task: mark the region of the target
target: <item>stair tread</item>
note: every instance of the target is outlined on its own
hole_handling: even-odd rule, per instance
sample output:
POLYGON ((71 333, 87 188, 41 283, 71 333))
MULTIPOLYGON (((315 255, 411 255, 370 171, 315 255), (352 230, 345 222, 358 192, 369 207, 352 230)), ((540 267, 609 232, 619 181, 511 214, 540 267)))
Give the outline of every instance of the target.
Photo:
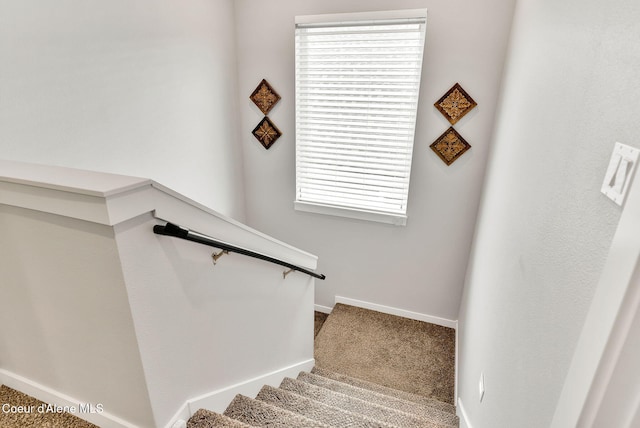
POLYGON ((391 408, 439 423, 446 425, 457 426, 459 421, 456 415, 432 406, 405 400, 400 398, 365 389, 333 379, 315 374, 305 372, 301 372, 298 376, 298 380, 337 392, 372 403, 391 408))
POLYGON ((311 419, 336 427, 365 428, 390 428, 397 427, 365 416, 319 402, 307 397, 302 396, 293 392, 265 385, 255 398, 264 401, 268 403, 300 414, 311 419))
POLYGON ((317 401, 327 405, 335 407, 372 418, 387 424, 409 428, 443 428, 458 427, 457 423, 453 424, 437 422, 432 419, 423 418, 392 408, 373 403, 338 392, 295 379, 285 378, 280 385, 280 388, 317 401))
POLYGON ((206 409, 200 409, 193 414, 193 416, 187 421, 187 428, 251 428, 252 426, 229 417, 206 409))
POLYGON ((314 367, 311 372, 313 374, 338 381, 347 384, 360 388, 383 394, 389 396, 394 397, 439 409, 443 411, 455 414, 456 410, 454 405, 440 401, 436 399, 384 386, 364 380, 356 378, 339 373, 317 367, 314 367))
POLYGON ((330 428, 329 426, 287 410, 274 406, 263 401, 257 400, 238 394, 229 405, 225 411, 224 415, 255 427, 282 428, 288 427, 305 428, 330 428))

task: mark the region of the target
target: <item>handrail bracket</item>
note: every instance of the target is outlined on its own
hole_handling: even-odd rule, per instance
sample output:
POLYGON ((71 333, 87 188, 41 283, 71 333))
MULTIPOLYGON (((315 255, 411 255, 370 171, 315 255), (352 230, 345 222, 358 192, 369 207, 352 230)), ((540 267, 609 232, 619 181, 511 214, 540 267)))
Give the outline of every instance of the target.
POLYGON ((229 254, 229 251, 227 250, 221 250, 219 253, 213 252, 211 256, 213 261, 213 264, 216 265, 219 258, 220 258, 224 255, 229 254))
POLYGON ((286 279, 287 275, 293 272, 294 270, 295 269, 291 268, 290 269, 283 272, 283 279, 286 279))

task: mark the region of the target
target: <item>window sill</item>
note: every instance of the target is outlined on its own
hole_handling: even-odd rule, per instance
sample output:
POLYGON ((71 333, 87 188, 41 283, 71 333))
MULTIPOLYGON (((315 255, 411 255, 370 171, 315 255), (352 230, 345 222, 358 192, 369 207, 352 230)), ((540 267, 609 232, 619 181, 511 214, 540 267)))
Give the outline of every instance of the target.
POLYGON ((407 219, 407 215, 394 214, 371 211, 347 208, 329 205, 325 205, 299 201, 294 201, 294 206, 295 210, 300 211, 356 219, 376 222, 396 225, 397 226, 406 226, 407 219))

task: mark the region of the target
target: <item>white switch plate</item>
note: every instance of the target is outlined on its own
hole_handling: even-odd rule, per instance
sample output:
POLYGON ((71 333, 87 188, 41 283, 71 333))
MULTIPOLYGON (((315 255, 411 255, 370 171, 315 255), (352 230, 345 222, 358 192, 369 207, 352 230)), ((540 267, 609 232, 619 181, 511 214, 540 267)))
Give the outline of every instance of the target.
POLYGON ((616 141, 610 162, 606 172, 601 191, 618 205, 622 206, 630 184, 632 176, 639 158, 640 150, 620 143, 616 141))
POLYGON ((484 395, 485 391, 484 382, 484 375, 482 371, 481 373, 479 383, 479 401, 482 402, 483 400, 484 395))

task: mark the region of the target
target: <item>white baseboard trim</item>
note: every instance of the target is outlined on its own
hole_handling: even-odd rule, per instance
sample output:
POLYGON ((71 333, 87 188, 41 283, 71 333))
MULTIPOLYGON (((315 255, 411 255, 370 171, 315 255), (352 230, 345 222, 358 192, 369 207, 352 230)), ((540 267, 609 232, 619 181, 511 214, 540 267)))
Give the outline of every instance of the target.
POLYGON ((461 422, 461 424, 460 428, 473 428, 468 416, 463 405, 462 400, 459 396, 458 398, 457 407, 457 414, 461 422))
MULTIPOLYGON (((98 413, 81 412, 79 408, 81 404, 87 404, 81 401, 26 378, 3 369, 0 369, 0 384, 3 384, 11 388, 31 396, 46 403, 58 406, 64 406, 73 407, 78 411, 71 413, 76 416, 103 428, 138 428, 137 425, 132 424, 105 411, 98 413)), ((89 403, 95 405, 101 403, 89 403)))
POLYGON ((330 314, 333 308, 331 307, 315 304, 314 306, 314 310, 321 313, 330 314))
POLYGON ((189 413, 191 415, 201 408, 205 408, 217 412, 222 413, 237 394, 241 394, 253 398, 265 384, 277 387, 285 377, 296 377, 300 371, 308 371, 312 369, 315 363, 315 359, 310 359, 251 379, 203 395, 192 399, 187 402, 189 413))
POLYGON ((335 296, 335 303, 340 303, 372 310, 411 319, 425 322, 455 329, 457 330, 457 320, 451 320, 439 317, 410 311, 378 304, 363 301, 339 296, 335 296))

